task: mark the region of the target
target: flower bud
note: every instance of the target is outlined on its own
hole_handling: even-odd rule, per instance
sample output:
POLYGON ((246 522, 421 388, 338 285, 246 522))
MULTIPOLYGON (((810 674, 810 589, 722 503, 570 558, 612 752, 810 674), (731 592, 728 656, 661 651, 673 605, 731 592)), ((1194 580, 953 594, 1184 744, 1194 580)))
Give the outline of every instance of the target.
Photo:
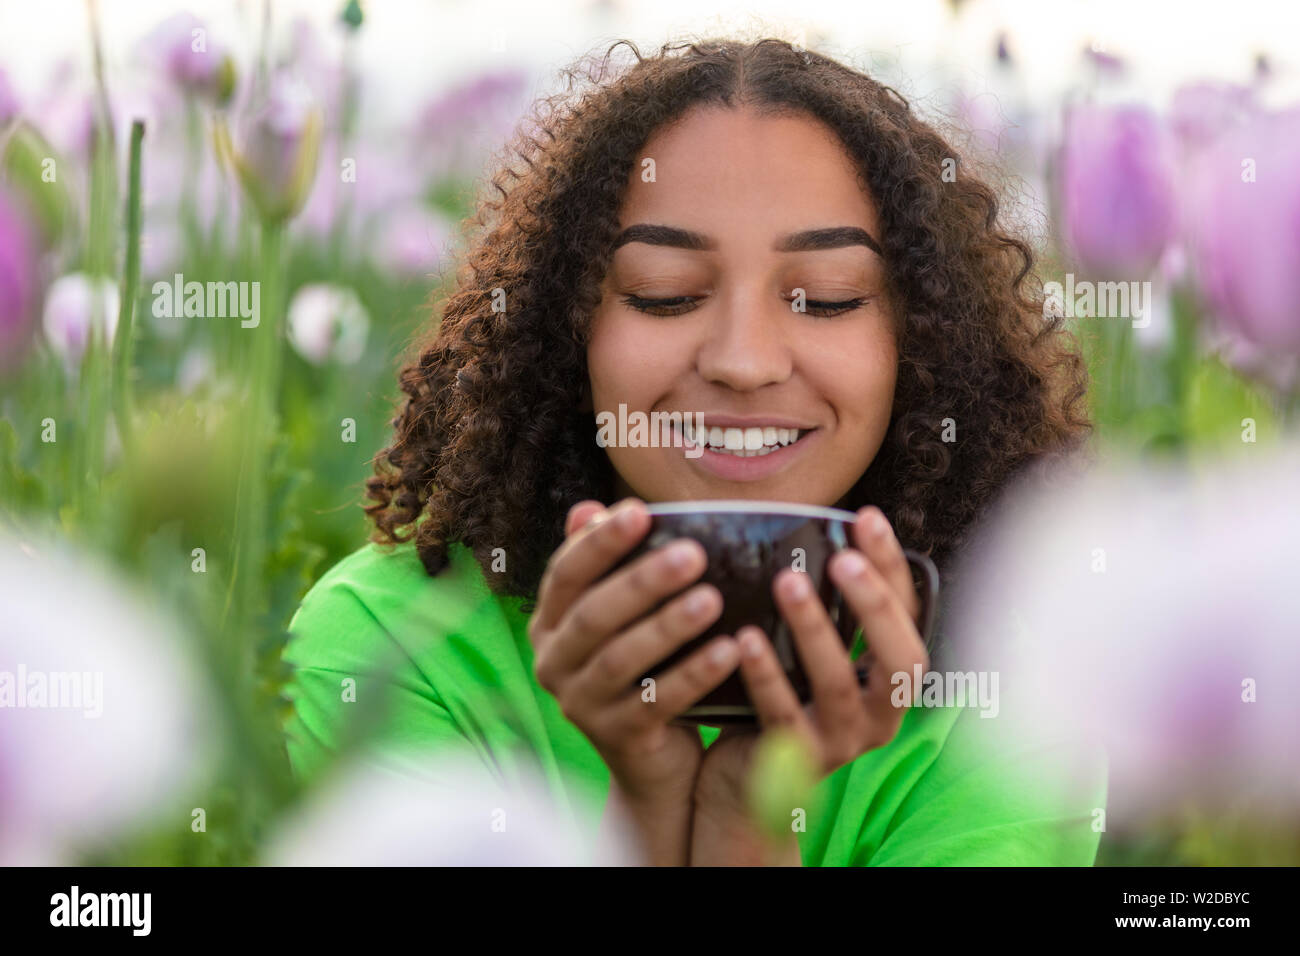
POLYGON ((301 210, 310 192, 317 171, 323 123, 321 111, 305 84, 281 72, 272 78, 265 99, 243 126, 239 142, 233 142, 223 123, 217 126, 218 149, 234 168, 243 187, 265 222, 285 222, 301 210))

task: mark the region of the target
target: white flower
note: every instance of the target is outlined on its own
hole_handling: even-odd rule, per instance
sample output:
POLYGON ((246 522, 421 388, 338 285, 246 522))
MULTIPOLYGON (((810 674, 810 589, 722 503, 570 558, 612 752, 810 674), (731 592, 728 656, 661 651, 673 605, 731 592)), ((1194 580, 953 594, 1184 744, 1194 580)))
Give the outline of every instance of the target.
POLYGON ((28 543, 0 534, 0 746, 0 865, 42 865, 75 863, 76 854, 166 812, 188 815, 190 809, 174 804, 194 782, 212 747, 210 692, 181 645, 181 629, 100 566, 56 543, 28 543))
POLYGON ((1160 466, 1106 466, 1078 478, 1019 487, 1002 499, 957 569, 950 621, 954 671, 998 670, 1004 699, 999 722, 1012 734, 1083 735, 1104 743, 1109 760, 1111 817, 1134 824, 1186 800, 1221 807, 1248 791, 1293 813, 1300 801, 1300 700, 1290 683, 1300 669, 1300 592, 1295 572, 1300 563, 1300 503, 1296 495, 1300 446, 1265 449, 1196 471, 1160 466), (1015 643, 1017 615, 1028 635, 1015 643))
POLYGON ((120 298, 116 283, 109 278, 77 272, 63 276, 53 282, 47 290, 43 319, 45 335, 51 347, 64 361, 68 369, 75 370, 79 365, 88 343, 92 327, 99 330, 106 344, 111 345, 118 318, 120 298))
POLYGON ((289 340, 294 349, 307 361, 319 366, 333 360, 347 365, 355 363, 363 355, 369 324, 368 314, 354 293, 348 288, 323 283, 307 285, 299 289, 291 302, 288 314, 289 340))
MULTIPOLYGON (((539 774, 524 769, 516 786, 503 788, 474 753, 391 752, 356 760, 312 795, 307 804, 283 822, 268 844, 264 863, 280 866, 623 866, 640 864, 626 820, 620 816, 604 822, 616 824, 594 837, 581 833, 573 819, 559 813, 539 774)), ((598 803, 583 804, 580 792, 577 801, 590 820, 600 818, 598 803)))

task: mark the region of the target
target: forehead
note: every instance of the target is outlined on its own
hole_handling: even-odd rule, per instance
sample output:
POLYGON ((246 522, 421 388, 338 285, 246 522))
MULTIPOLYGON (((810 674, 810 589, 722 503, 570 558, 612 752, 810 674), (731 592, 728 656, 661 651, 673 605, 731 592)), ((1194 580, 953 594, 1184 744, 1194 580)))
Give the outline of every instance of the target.
POLYGON ((859 225, 879 237, 877 209, 860 181, 856 165, 831 128, 807 114, 764 116, 750 109, 729 109, 711 106, 693 109, 677 121, 656 131, 647 141, 634 164, 620 217, 622 224, 649 221, 691 226, 721 237, 759 231, 764 237, 812 226, 859 225), (646 158, 654 161, 654 181, 647 183, 646 158))

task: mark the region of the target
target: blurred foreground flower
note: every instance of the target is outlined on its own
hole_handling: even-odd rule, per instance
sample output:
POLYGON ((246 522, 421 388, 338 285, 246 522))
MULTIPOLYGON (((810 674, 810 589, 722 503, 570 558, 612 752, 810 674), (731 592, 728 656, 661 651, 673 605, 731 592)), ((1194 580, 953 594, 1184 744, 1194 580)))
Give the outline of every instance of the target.
POLYGON ((0 601, 6 610, 0 621, 0 865, 72 864, 77 854, 130 831, 136 824, 183 825, 190 809, 179 805, 210 754, 213 713, 208 689, 179 642, 180 629, 98 565, 45 542, 23 543, 6 534, 0 537, 0 601))
POLYGON ((342 364, 353 364, 363 355, 369 324, 368 314, 352 290, 339 286, 321 283, 302 286, 295 295, 290 305, 288 315, 290 344, 303 358, 315 365, 336 361, 342 364))
POLYGON ((244 188, 263 219, 271 223, 281 223, 293 217, 304 205, 316 176, 323 122, 321 111, 307 87, 289 74, 281 72, 272 78, 266 99, 243 125, 237 141, 233 141, 223 122, 217 126, 218 149, 235 169, 244 188))
POLYGON ((55 280, 47 290, 43 321, 45 335, 53 351, 62 359, 69 374, 74 374, 86 349, 93 329, 102 337, 106 346, 111 346, 119 315, 120 295, 116 285, 110 278, 82 273, 72 273, 55 280))
POLYGON ((1159 259, 1177 224, 1172 139, 1153 113, 1138 107, 1110 107, 1087 104, 1071 107, 1065 115, 1062 146, 1058 158, 1056 196, 1065 244, 1086 274, 1109 278, 1136 277, 1148 274, 1159 259))
POLYGON ((1116 468, 1056 482, 1025 483, 1003 498, 965 556, 953 600, 955 669, 998 671, 1003 689, 999 724, 1010 737, 1083 733, 1104 741, 1111 764, 1109 816, 1122 825, 1192 802, 1220 810, 1246 794, 1260 798, 1300 827, 1300 697, 1291 685, 1300 669, 1300 591, 1294 584, 1300 559, 1300 508, 1295 499, 1295 476, 1300 473, 1300 445, 1203 472, 1116 468))
POLYGON ((555 806, 539 773, 523 772, 518 786, 505 790, 486 770, 475 754, 396 752, 356 761, 310 796, 308 803, 281 824, 269 843, 263 863, 278 866, 622 866, 639 864, 625 820, 593 839, 581 832, 555 806))
POLYGON ((1300 151, 1300 108, 1283 113, 1255 115, 1250 122, 1228 133, 1194 163, 1190 189, 1191 241, 1198 285, 1223 328, 1258 346, 1300 354, 1300 170, 1295 163, 1300 151))
POLYGON ((777 843, 790 837, 793 809, 807 806, 819 778, 815 761, 804 742, 789 730, 776 727, 761 736, 756 744, 747 795, 752 816, 766 836, 777 843))
POLYGON ((24 216, 20 213, 18 204, 0 188, 0 374, 16 366, 25 353, 35 311, 36 283, 36 251, 33 233, 24 216))

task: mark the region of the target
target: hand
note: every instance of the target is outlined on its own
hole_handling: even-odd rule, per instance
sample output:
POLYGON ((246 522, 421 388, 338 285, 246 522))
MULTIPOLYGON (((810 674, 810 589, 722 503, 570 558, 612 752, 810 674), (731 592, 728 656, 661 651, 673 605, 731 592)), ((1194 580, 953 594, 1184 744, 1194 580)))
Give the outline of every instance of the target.
POLYGON ((804 740, 823 776, 894 739, 906 710, 891 703, 891 675, 911 671, 918 664, 927 671, 930 662, 916 624, 921 606, 905 555, 885 516, 875 506, 861 509, 852 529, 857 548, 846 548, 830 560, 830 573, 860 625, 869 648, 864 654, 870 665, 866 690, 860 687, 855 664, 805 575, 786 568, 773 581, 777 604, 791 629, 813 692, 813 701, 804 707, 783 671, 768 637, 758 628, 742 628, 736 635, 742 646, 741 674, 758 714, 760 730, 729 728, 706 750, 696 789, 696 808, 723 814, 745 813, 747 783, 753 748, 762 730, 786 726, 804 740))
POLYGON ((538 603, 527 630, 535 651, 534 668, 539 684, 555 696, 565 716, 587 736, 610 768, 612 782, 624 803, 645 807, 677 801, 688 810, 703 751, 697 729, 668 723, 727 678, 738 664, 738 645, 730 636, 716 639, 656 678, 656 701, 644 702, 638 682, 641 676, 712 624, 722 612, 722 594, 711 585, 699 584, 648 616, 655 605, 701 577, 708 559, 700 543, 684 538, 657 549, 602 579, 648 532, 651 519, 642 501, 627 498, 608 511, 596 501, 583 501, 569 511, 565 541, 550 559, 539 587, 538 603))

